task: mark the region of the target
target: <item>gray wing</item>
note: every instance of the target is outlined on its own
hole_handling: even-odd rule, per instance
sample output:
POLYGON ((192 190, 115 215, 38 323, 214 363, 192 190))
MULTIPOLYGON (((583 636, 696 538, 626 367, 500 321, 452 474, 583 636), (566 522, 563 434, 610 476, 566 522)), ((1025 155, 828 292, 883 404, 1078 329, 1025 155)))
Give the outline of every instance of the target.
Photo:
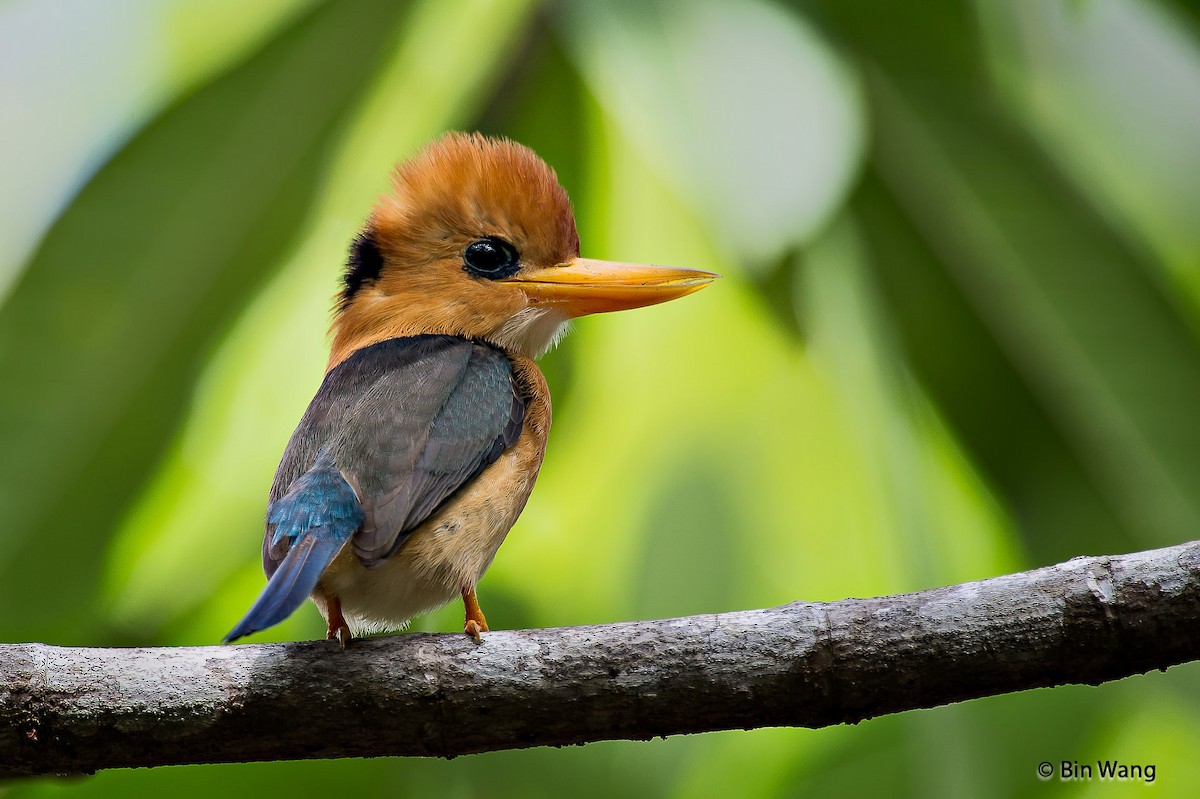
MULTIPOLYGON (((511 362, 502 350, 453 336, 417 336, 384 341, 358 351, 329 373, 289 443, 272 489, 273 501, 316 462, 319 452, 329 451, 334 464, 355 491, 364 512, 364 524, 352 538, 356 554, 367 567, 379 565, 398 550, 411 532, 515 442, 521 431, 525 405, 514 383, 511 362)), ((270 545, 272 530, 269 524, 263 557, 277 561, 286 554, 286 541, 270 545)))

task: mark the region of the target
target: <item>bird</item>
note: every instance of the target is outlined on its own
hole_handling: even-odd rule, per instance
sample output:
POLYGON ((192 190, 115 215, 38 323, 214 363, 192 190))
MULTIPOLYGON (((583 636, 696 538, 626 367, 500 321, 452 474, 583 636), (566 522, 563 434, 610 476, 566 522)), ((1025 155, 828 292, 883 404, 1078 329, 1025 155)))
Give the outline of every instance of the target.
POLYGON ((720 276, 700 270, 582 259, 573 208, 553 169, 529 148, 506 138, 451 131, 433 140, 393 171, 392 190, 377 200, 349 252, 333 312, 330 353, 324 378, 285 448, 269 493, 261 555, 268 584, 224 640, 226 644, 284 621, 310 597, 327 621, 327 637, 344 649, 351 638, 403 629, 410 620, 462 597, 465 633, 479 643, 489 628, 475 589, 529 498, 543 460, 552 416, 549 386, 534 360, 558 342, 573 317, 657 304, 698 291, 720 276))

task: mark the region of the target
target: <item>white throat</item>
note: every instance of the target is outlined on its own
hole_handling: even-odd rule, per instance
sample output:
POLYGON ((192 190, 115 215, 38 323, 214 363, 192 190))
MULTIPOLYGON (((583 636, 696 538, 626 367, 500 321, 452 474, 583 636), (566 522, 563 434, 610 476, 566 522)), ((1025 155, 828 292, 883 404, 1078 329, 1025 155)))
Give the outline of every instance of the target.
POLYGON ((494 333, 487 338, 504 349, 513 350, 532 358, 538 357, 556 344, 567 331, 569 318, 558 310, 544 306, 528 306, 512 316, 494 333))

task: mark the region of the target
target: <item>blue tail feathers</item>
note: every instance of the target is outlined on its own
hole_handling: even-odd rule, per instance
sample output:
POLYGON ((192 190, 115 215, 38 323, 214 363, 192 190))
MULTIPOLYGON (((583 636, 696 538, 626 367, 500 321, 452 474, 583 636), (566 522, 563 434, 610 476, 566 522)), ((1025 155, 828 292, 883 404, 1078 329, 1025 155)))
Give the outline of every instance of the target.
POLYGON ((344 541, 321 540, 309 535, 293 546, 258 598, 243 618, 223 640, 228 643, 249 634, 266 629, 282 621, 294 612, 310 595, 315 588, 323 572, 339 551, 344 541))
POLYGON ((269 506, 268 521, 276 526, 272 542, 275 546, 287 540, 290 545, 286 555, 258 598, 243 618, 223 640, 228 643, 249 634, 266 629, 284 620, 310 597, 325 570, 351 536, 363 524, 364 514, 353 490, 333 463, 332 456, 323 451, 314 466, 294 482, 287 492, 269 506))

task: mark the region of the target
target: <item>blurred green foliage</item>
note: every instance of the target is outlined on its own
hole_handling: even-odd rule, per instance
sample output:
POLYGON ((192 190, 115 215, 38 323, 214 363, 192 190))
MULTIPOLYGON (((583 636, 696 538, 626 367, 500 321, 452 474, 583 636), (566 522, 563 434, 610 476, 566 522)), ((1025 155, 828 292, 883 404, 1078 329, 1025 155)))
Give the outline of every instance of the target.
MULTIPOLYGON (((445 128, 477 129, 529 143, 557 168, 576 205, 585 255, 712 268, 727 279, 683 303, 584 321, 544 363, 555 397, 555 427, 539 487, 479 591, 497 627, 571 625, 887 594, 976 579, 1089 554, 1128 552, 1186 540, 1200 525, 1200 156, 1200 17, 1194 4, 1135 0, 893 3, 837 0, 574 3, 502 2, 273 2, 268 10, 170 0, 146 24, 139 0, 110 3, 111 44, 45 65, 38 42, 95 38, 97 21, 48 2, 13 0, 0 7, 4 117, 5 218, 23 220, 0 268, 0 640, 101 645, 214 644, 261 588, 257 553, 266 489, 286 438, 321 378, 328 311, 345 248, 397 161, 445 128), (112 65, 134 52, 153 79, 112 80, 112 65), (94 133, 87 141, 52 135, 62 125, 94 133)), ((269 795, 708 796, 901 795, 990 797, 1107 790, 1111 785, 1039 783, 1038 761, 1115 759, 1158 765, 1157 791, 1191 796, 1200 782, 1197 671, 1192 665, 1099 687, 1029 692, 827 730, 766 730, 429 761, 314 762, 180 768, 0 786, 0 797, 209 795, 227 785, 269 795)), ((319 616, 308 607, 260 641, 320 636, 319 616)), ((416 621, 418 629, 456 630, 459 608, 416 621)))

